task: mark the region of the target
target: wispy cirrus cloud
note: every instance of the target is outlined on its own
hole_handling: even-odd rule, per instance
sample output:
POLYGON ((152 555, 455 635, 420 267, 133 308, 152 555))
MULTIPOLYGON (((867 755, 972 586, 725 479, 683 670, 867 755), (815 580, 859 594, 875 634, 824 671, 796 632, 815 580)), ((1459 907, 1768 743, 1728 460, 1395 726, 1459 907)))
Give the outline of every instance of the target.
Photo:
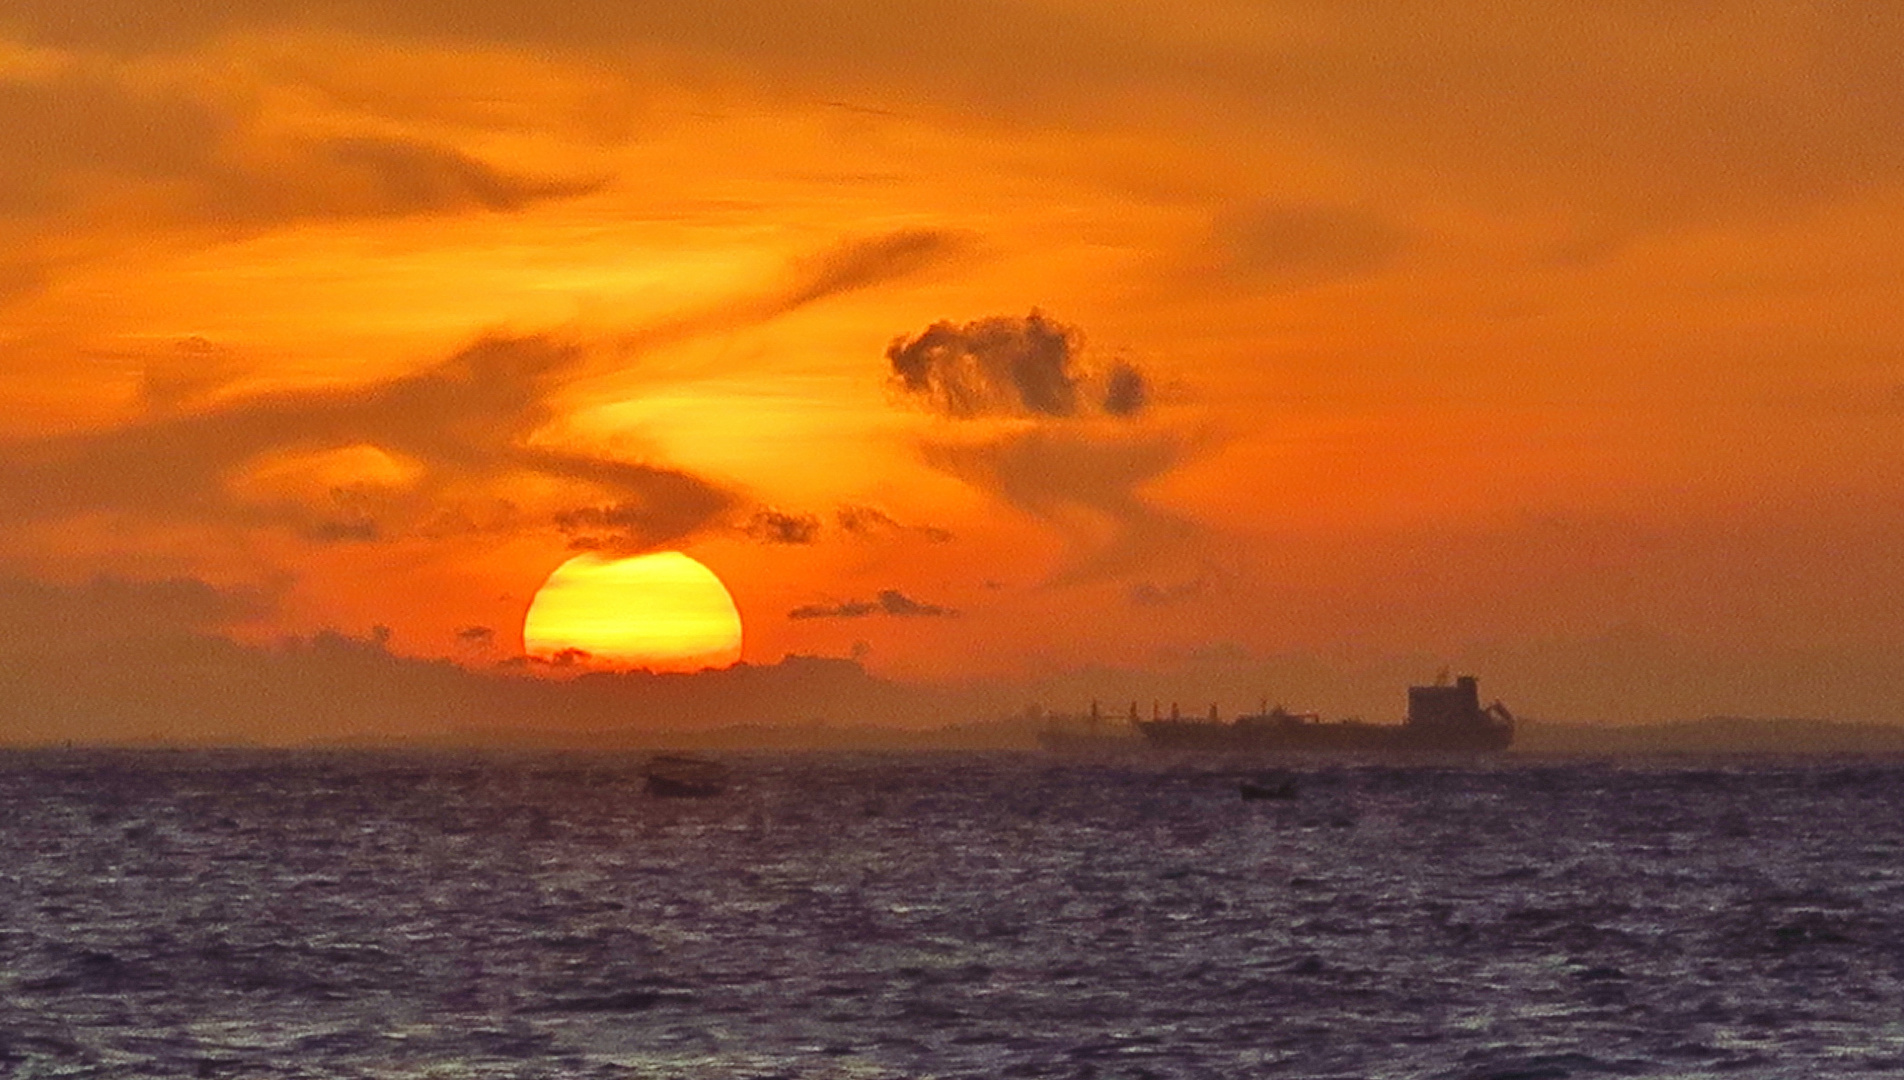
POLYGON ((1297 288, 1368 276, 1385 269, 1405 252, 1412 240, 1410 233, 1385 216, 1370 209, 1317 202, 1270 201, 1232 208, 1217 216, 1209 240, 1219 269, 1243 280, 1276 288, 1297 288))
POLYGON ((1105 433, 1034 427, 974 443, 944 441, 924 443, 921 451, 926 463, 988 493, 1062 535, 1069 553, 1054 582, 1072 582, 1119 576, 1139 571, 1184 549, 1203 532, 1193 519, 1155 504, 1140 489, 1163 478, 1190 459, 1198 446, 1193 440, 1166 432, 1105 433))
MULTIPOLYGON (((123 425, 0 444, 0 526, 105 513, 153 520, 288 530, 315 541, 334 544, 448 535, 462 528, 491 528, 511 533, 553 528, 579 549, 630 553, 681 540, 747 511, 752 499, 737 489, 672 465, 544 444, 537 437, 558 417, 558 397, 577 381, 660 345, 772 319, 840 294, 902 280, 960 247, 957 239, 912 232, 848 240, 799 262, 780 291, 661 324, 603 348, 546 335, 490 336, 416 371, 359 385, 282 390, 235 398, 205 395, 237 360, 218 354, 209 368, 198 356, 146 384, 149 413, 123 425), (515 491, 527 477, 559 484, 539 510, 519 505, 515 491)), ((785 543, 810 539, 820 524, 759 506, 747 521, 785 543)))
POLYGON ((50 79, 0 80, 0 129, 10 133, 0 144, 0 215, 40 219, 73 212, 85 203, 139 192, 148 217, 162 210, 176 223, 246 229, 307 219, 520 211, 535 203, 599 191, 606 178, 539 177, 494 164, 435 135, 366 131, 318 136, 262 127, 214 99, 195 94, 190 83, 152 85, 106 63, 76 61, 50 79))
POLYGON ((1893 85, 1904 22, 1875 0, 1797 7, 1768 0, 1741 0, 1670 8, 1621 4, 1580 20, 1557 20, 1540 4, 1452 0, 1431 10, 1397 3, 1352 10, 1276 4, 1244 17, 1228 5, 1121 5, 1114 14, 1002 0, 974 19, 969 4, 938 0, 904 3, 730 0, 683 6, 564 0, 526 9, 498 0, 454 5, 307 4, 284 0, 244 0, 218 5, 155 5, 134 0, 15 0, 0 19, 0 32, 27 43, 127 57, 183 54, 242 36, 318 32, 397 46, 501 47, 559 55, 613 71, 632 57, 666 59, 684 80, 712 83, 742 71, 780 92, 794 86, 821 102, 850 98, 868 110, 920 105, 994 121, 1143 126, 1235 147, 1242 140, 1311 154, 1351 171, 1379 170, 1475 205, 1515 201, 1624 225, 1812 205, 1896 185, 1904 171, 1904 127, 1897 123, 1893 85), (1025 63, 1024 42, 1037 42, 1036 63, 1025 63))
MULTIPOLYGON (((727 501, 684 477, 589 455, 558 454, 532 447, 528 438, 552 418, 551 396, 582 364, 582 350, 550 338, 488 338, 417 372, 363 386, 283 391, 141 420, 115 428, 12 442, 0 462, 0 523, 108 512, 151 518, 301 529, 373 536, 418 519, 457 490, 497 483, 516 471, 596 485, 631 499, 678 498, 681 488, 722 507, 727 501), (362 446, 415 465, 416 478, 384 486, 386 520, 333 519, 334 507, 252 497, 240 481, 248 469, 273 456, 315 455, 362 446)), ((333 501, 349 502, 349 485, 332 488, 333 501)))

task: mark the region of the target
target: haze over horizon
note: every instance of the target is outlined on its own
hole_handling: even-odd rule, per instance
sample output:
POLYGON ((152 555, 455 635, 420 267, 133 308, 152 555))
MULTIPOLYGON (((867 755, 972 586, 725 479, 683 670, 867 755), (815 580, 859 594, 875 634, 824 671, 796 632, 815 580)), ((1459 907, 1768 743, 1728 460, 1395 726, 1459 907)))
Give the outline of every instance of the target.
POLYGON ((1403 690, 1447 667, 1547 721, 1628 723, 1736 714, 1904 723, 1904 16, 1890 6, 720 1, 426 6, 250 0, 211 6, 20 0, 0 10, 0 741, 397 737, 453 728, 450 713, 563 722, 518 693, 571 638, 560 625, 534 642, 522 634, 530 602, 570 558, 682 552, 718 575, 741 632, 700 600, 670 614, 617 600, 630 620, 697 621, 707 638, 679 656, 734 655, 749 667, 667 685, 725 687, 761 671, 816 694, 767 706, 712 690, 665 707, 726 715, 820 701, 841 669, 786 657, 852 659, 869 679, 917 695, 871 723, 1095 698, 1254 708, 1263 698, 1329 713, 1393 719, 1403 690))

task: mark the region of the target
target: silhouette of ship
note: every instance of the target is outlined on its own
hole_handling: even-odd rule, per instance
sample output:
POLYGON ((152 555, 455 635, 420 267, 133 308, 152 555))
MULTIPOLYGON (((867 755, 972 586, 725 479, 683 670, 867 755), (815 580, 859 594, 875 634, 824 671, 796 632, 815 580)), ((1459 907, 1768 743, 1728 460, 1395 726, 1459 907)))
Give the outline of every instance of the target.
POLYGON ((1401 724, 1371 723, 1357 720, 1323 721, 1314 714, 1289 713, 1280 707, 1227 722, 1219 720, 1213 707, 1207 719, 1183 719, 1174 714, 1169 718, 1135 722, 1138 731, 1149 746, 1156 749, 1205 751, 1454 752, 1500 751, 1512 744, 1515 722, 1511 713, 1498 701, 1482 708, 1476 678, 1462 675, 1451 685, 1413 686, 1408 689, 1408 714, 1401 724))
POLYGON ((1027 719, 1034 720, 1042 717, 1044 725, 1038 734, 1038 742, 1043 749, 1055 753, 1077 756, 1095 756, 1124 753, 1144 749, 1146 744, 1139 738, 1136 705, 1132 703, 1128 721, 1112 720, 1101 712, 1098 702, 1093 701, 1089 713, 1084 716, 1056 714, 1045 715, 1033 709, 1027 711, 1027 719))

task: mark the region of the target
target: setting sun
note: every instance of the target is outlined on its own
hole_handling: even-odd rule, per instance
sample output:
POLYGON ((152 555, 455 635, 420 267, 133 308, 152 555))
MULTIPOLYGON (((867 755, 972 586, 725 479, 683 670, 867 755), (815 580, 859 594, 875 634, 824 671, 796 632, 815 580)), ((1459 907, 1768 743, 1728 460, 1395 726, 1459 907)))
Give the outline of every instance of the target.
POLYGON ((597 661, 621 666, 680 671, 726 666, 740 659, 742 626, 732 598, 718 577, 704 565, 676 551, 619 559, 585 555, 570 560, 554 571, 538 592, 527 613, 524 628, 525 648, 530 655, 549 659, 572 649, 584 652, 597 661))

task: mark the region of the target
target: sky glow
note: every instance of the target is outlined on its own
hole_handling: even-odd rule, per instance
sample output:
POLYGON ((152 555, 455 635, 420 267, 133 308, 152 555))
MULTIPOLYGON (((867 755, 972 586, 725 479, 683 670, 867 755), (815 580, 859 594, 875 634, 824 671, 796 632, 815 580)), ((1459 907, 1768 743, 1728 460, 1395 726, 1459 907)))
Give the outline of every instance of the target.
MULTIPOLYGON (((250 648, 386 626, 394 653, 486 670, 523 661, 519 629, 545 579, 572 558, 683 551, 724 580, 748 629, 742 660, 855 656, 878 675, 921 682, 1153 668, 1257 698, 1304 671, 1307 706, 1357 711, 1394 695, 1388 672, 1475 667, 1523 712, 1588 720, 1744 711, 1904 720, 1904 499, 1904 97, 1904 23, 1886 3, 1617 5, 1582 12, 1529 2, 1408 5, 964 3, 553 0, 528 18, 519 4, 309 6, 266 0, 193 7, 27 0, 0 11, 0 571, 16 596, 90 596, 97 581, 209 590, 184 627, 250 648)), ((16 653, 49 637, 23 599, 0 617, 16 653)))

